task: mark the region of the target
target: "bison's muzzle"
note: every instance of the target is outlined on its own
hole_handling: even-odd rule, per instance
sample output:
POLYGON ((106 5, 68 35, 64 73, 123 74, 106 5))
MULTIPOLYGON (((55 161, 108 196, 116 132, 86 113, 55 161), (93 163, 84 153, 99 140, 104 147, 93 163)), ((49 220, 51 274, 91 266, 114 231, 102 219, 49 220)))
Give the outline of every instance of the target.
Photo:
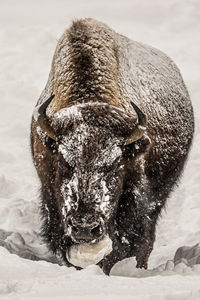
POLYGON ((97 222, 98 221, 87 224, 78 222, 74 217, 70 217, 68 221, 68 226, 70 226, 71 236, 72 240, 77 243, 81 243, 85 242, 89 243, 94 242, 101 239, 105 232, 105 229, 103 224, 101 221, 97 222))

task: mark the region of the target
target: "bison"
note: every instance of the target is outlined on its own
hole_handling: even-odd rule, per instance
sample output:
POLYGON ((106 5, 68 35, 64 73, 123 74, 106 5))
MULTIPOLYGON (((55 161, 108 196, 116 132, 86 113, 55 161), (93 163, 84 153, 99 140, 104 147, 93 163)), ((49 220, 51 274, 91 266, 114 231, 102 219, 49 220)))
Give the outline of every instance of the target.
POLYGON ((31 128, 31 142, 33 159, 41 184, 41 212, 43 219, 42 234, 51 250, 68 266, 75 265, 78 269, 85 265, 75 261, 72 250, 76 249, 79 256, 89 255, 92 260, 93 250, 104 253, 92 261, 98 264, 108 275, 114 263, 132 256, 136 258, 138 268, 147 268, 148 259, 154 245, 156 223, 168 197, 180 178, 192 142, 194 127, 193 109, 188 92, 177 67, 171 59, 162 52, 149 46, 131 40, 117 33, 104 24, 92 19, 82 19, 74 22, 64 33, 57 44, 48 81, 34 110, 31 128))

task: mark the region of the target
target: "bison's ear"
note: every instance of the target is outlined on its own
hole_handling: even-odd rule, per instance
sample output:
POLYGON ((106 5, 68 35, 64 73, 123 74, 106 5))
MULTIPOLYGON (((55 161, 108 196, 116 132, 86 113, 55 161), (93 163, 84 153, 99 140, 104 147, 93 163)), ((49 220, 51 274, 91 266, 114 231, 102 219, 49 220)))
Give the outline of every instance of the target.
POLYGON ((145 153, 148 152, 151 144, 151 140, 147 134, 144 134, 140 139, 136 141, 124 146, 123 152, 124 154, 123 156, 126 158, 132 158, 145 153))

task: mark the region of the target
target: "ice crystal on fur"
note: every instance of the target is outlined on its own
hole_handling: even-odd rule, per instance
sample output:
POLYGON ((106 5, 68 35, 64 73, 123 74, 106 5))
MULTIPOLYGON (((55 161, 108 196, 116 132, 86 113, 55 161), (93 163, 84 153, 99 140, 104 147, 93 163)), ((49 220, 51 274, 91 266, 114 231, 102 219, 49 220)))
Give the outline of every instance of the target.
MULTIPOLYGON (((67 163, 71 166, 73 166, 73 174, 72 178, 64 180, 61 189, 64 200, 63 204, 66 212, 70 212, 71 209, 78 210, 78 202, 80 198, 85 203, 93 204, 94 210, 102 213, 108 217, 110 213, 109 210, 111 193, 107 186, 105 170, 108 168, 112 169, 112 165, 116 160, 120 160, 122 153, 120 146, 120 140, 113 138, 108 139, 102 138, 102 131, 97 128, 92 128, 83 122, 75 127, 73 132, 69 132, 63 137, 59 146, 59 152, 67 163), (92 140, 94 142, 92 150, 91 146, 92 140), (92 152, 96 147, 97 149, 92 154, 92 152), (104 144, 103 144, 98 141, 104 141, 104 144)), ((57 113, 58 119, 69 118, 69 114, 73 120, 78 114, 79 120, 82 120, 82 115, 78 108, 71 108, 68 110, 62 109, 61 112, 57 113)), ((114 184, 114 180, 110 179, 110 183, 114 184)))

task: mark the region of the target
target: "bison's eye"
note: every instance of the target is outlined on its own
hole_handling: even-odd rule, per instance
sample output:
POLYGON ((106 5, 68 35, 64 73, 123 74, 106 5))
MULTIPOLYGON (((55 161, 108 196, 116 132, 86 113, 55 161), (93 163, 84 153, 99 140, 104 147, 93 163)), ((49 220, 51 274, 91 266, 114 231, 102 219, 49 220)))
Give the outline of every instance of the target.
POLYGON ((58 167, 62 173, 71 173, 73 171, 73 167, 71 166, 70 165, 68 162, 61 160, 59 160, 58 163, 58 167))
POLYGON ((58 161, 58 165, 59 169, 63 170, 65 168, 64 164, 60 161, 58 161))

